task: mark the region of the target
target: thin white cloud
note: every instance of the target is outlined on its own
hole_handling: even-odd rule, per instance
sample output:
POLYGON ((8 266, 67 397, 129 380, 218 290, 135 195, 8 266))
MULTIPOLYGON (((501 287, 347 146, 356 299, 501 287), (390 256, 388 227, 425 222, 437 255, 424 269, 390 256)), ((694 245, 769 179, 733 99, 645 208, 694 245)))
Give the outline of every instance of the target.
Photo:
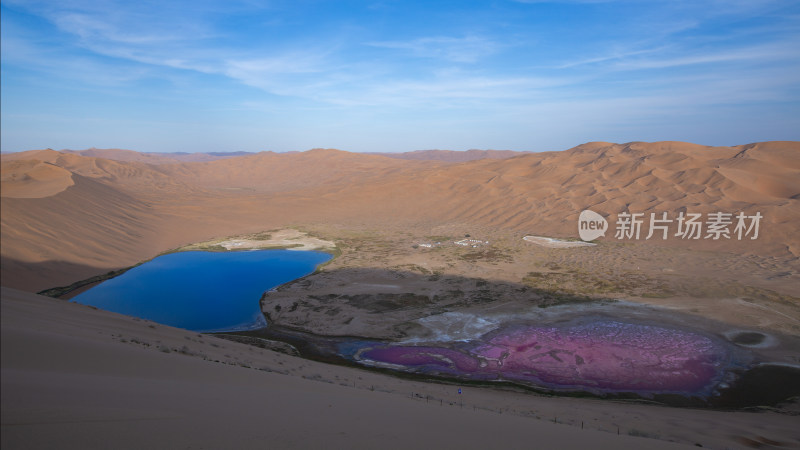
POLYGON ((370 46, 381 48, 406 51, 416 57, 444 60, 461 63, 475 63, 497 51, 499 45, 493 41, 484 37, 472 36, 461 37, 436 36, 432 37, 425 37, 403 41, 379 41, 366 43, 370 46))
MULTIPOLYGON (((701 8, 683 0, 657 2, 668 14, 661 20, 656 13, 644 20, 622 26, 626 32, 613 32, 575 45, 565 36, 538 36, 535 30, 486 26, 470 34, 443 26, 442 31, 422 30, 423 36, 391 40, 386 32, 357 34, 337 42, 328 33, 309 30, 307 39, 244 33, 222 26, 206 14, 210 6, 202 2, 197 13, 159 15, 157 2, 105 3, 69 0, 59 3, 31 1, 32 9, 55 25, 58 35, 51 40, 3 24, 3 60, 32 71, 75 80, 86 86, 134 86, 136 79, 191 80, 226 80, 218 89, 230 97, 208 108, 260 109, 279 116, 284 115, 303 121, 306 110, 329 116, 371 117, 372 113, 441 116, 453 121, 472 120, 498 124, 504 121, 522 123, 536 116, 544 123, 619 125, 620 120, 635 122, 681 116, 679 111, 710 110, 727 105, 798 101, 796 73, 800 63, 795 24, 799 18, 781 17, 783 27, 755 29, 704 25, 712 13, 688 14, 701 8), (255 88, 238 92, 230 87, 238 84, 255 88), (282 97, 260 95, 255 89, 282 97), (741 38, 748 31, 756 38, 741 38), (566 49, 559 54, 551 48, 566 49)), ((759 14, 775 6, 774 2, 753 0, 758 6, 736 1, 732 8, 759 14)), ((699 2, 725 9, 716 0, 699 2)), ((11 4, 27 9, 27 3, 9 0, 11 4)), ((263 25, 270 17, 259 17, 259 27, 263 25)), ((600 2, 575 0, 569 3, 600 2)))
POLYGON ((305 51, 307 52, 294 52, 278 56, 255 58, 232 59, 224 60, 220 66, 219 73, 239 81, 244 84, 270 92, 282 95, 297 95, 302 93, 298 87, 305 81, 297 78, 305 75, 318 74, 326 71, 326 55, 322 52, 305 51))
MULTIPOLYGON (((118 87, 143 78, 155 76, 154 69, 138 64, 122 62, 114 65, 110 65, 99 62, 88 56, 65 56, 57 49, 46 49, 29 40, 21 38, 13 33, 4 34, 0 44, 4 62, 23 67, 30 71, 42 73, 53 73, 63 77, 79 80, 87 80, 93 85, 99 87, 118 87)), ((34 77, 42 82, 48 77, 34 77)))
POLYGON ((617 63, 617 67, 621 69, 660 69, 684 66, 752 61, 791 61, 800 59, 800 48, 792 44, 778 43, 780 44, 769 44, 744 48, 740 48, 724 51, 710 51, 702 53, 696 52, 692 54, 681 56, 654 58, 645 58, 637 60, 622 61, 617 63))
POLYGON ((329 86, 324 91, 316 92, 316 98, 331 104, 343 106, 366 106, 408 108, 452 109, 496 105, 505 103, 529 102, 550 95, 550 91, 555 90, 575 82, 573 78, 519 77, 511 77, 498 75, 488 76, 471 76, 462 74, 456 77, 437 77, 430 79, 369 80, 366 84, 352 84, 329 86))
POLYGON ((594 65, 599 63, 603 63, 615 61, 622 61, 634 56, 637 56, 659 52, 663 50, 663 48, 650 48, 652 49, 647 49, 627 51, 614 51, 598 56, 574 60, 555 66, 556 69, 565 69, 588 65, 594 65))
POLYGON ((113 0, 100 2, 96 1, 68 0, 53 2, 32 0, 26 1, 10 0, 5 2, 25 8, 50 21, 61 30, 87 40, 100 40, 121 44, 140 45, 200 39, 215 36, 208 17, 212 10, 205 8, 203 2, 194 3, 192 9, 168 2, 156 2, 145 0, 134 2, 113 0))

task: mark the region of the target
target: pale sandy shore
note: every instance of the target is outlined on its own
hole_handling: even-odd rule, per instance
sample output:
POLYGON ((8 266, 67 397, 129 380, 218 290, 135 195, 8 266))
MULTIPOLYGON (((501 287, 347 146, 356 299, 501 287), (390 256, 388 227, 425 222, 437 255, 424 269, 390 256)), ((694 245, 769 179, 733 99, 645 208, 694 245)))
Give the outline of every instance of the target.
POLYGON ((457 395, 457 386, 409 381, 361 370, 326 365, 62 301, 2 287, 2 448, 429 448, 679 448, 698 443, 708 448, 737 448, 748 442, 776 441, 797 447, 796 418, 781 414, 688 410, 596 400, 542 397, 524 393, 465 387, 462 396, 457 395))
POLYGON ((585 247, 595 246, 595 243, 580 241, 571 241, 541 236, 534 236, 530 235, 524 237, 523 240, 534 243, 541 246, 551 248, 562 248, 585 247))
POLYGON ((258 249, 279 248, 287 248, 293 250, 330 250, 336 247, 335 243, 333 242, 309 236, 305 233, 295 229, 283 229, 249 236, 247 235, 224 239, 213 240, 194 244, 184 247, 183 250, 196 249, 202 249, 208 247, 218 246, 230 250, 258 249))

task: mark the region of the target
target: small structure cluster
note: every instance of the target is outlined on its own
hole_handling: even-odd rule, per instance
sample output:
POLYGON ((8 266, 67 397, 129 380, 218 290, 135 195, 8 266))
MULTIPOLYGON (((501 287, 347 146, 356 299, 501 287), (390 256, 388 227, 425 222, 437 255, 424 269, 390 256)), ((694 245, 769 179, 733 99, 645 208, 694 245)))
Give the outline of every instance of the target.
POLYGON ((414 248, 431 248, 438 247, 443 245, 447 245, 454 244, 459 246, 475 248, 486 245, 489 245, 489 241, 480 240, 476 239, 465 238, 457 241, 437 242, 432 242, 418 243, 413 245, 414 248))
POLYGON ((458 245, 468 247, 476 248, 480 246, 487 245, 489 244, 489 241, 485 241, 473 239, 461 239, 463 240, 456 241, 455 244, 458 245))

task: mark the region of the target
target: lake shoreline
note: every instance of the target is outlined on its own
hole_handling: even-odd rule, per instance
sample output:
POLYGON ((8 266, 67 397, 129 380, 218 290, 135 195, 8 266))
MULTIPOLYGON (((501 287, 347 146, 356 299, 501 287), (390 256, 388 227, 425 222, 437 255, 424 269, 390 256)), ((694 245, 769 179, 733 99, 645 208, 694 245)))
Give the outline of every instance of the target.
MULTIPOLYGON (((672 407, 719 411, 745 411, 760 407, 774 407, 800 394, 800 386, 786 382, 800 377, 800 368, 791 366, 778 366, 753 361, 739 366, 735 363, 723 372, 730 383, 728 387, 721 388, 718 395, 699 396, 668 392, 649 394, 632 391, 595 392, 579 388, 556 388, 520 382, 510 379, 482 380, 441 373, 436 374, 360 363, 355 359, 347 357, 339 352, 340 346, 348 342, 359 341, 380 342, 358 336, 321 336, 301 329, 269 323, 267 327, 244 331, 219 333, 244 338, 284 343, 296 351, 298 356, 313 361, 345 367, 359 369, 409 380, 448 385, 469 386, 510 391, 549 397, 580 398, 590 398, 608 401, 627 401, 672 407), (729 378, 735 376, 735 381, 729 378)), ((391 346, 392 341, 384 340, 382 344, 391 346)), ((251 345, 246 341, 233 339, 251 345)))
POLYGON ((314 251, 295 251, 271 249, 260 249, 218 252, 192 249, 158 256, 73 297, 71 301, 198 332, 221 332, 243 330, 264 327, 267 323, 258 300, 263 291, 315 272, 319 265, 333 258, 329 253, 314 251))
POLYGON ((317 251, 330 254, 333 258, 316 266, 314 274, 342 253, 333 242, 311 237, 305 233, 294 229, 283 229, 276 232, 284 236, 291 236, 297 243, 289 243, 284 240, 277 242, 271 239, 248 239, 254 236, 259 236, 265 233, 259 233, 252 235, 239 235, 191 244, 162 252, 148 259, 139 262, 133 265, 109 271, 105 273, 80 280, 68 285, 54 287, 35 292, 39 295, 68 300, 77 295, 103 282, 119 276, 134 268, 151 261, 160 256, 176 253, 191 251, 226 252, 265 250, 317 251), (227 248, 216 243, 236 240, 249 243, 245 246, 227 248))
MULTIPOLYGON (((646 402, 651 401, 655 403, 673 406, 692 407, 710 407, 707 402, 694 400, 680 395, 666 394, 664 402, 634 393, 621 392, 600 394, 578 389, 561 390, 522 384, 509 380, 476 380, 438 375, 422 374, 367 366, 359 364, 333 352, 310 351, 316 341, 323 339, 353 339, 357 340, 372 339, 359 336, 328 336, 316 335, 299 327, 279 326, 273 323, 264 308, 264 301, 267 294, 289 284, 297 283, 308 277, 319 273, 323 267, 334 262, 341 252, 335 245, 331 248, 321 249, 312 249, 296 245, 274 247, 269 240, 249 240, 262 246, 257 248, 242 246, 231 248, 220 246, 194 244, 163 253, 155 257, 132 266, 80 281, 66 287, 49 289, 41 292, 57 293, 56 298, 68 299, 100 284, 104 281, 117 277, 160 256, 176 253, 195 251, 230 253, 263 250, 321 251, 330 254, 331 258, 316 265, 313 272, 267 289, 259 300, 259 311, 267 327, 259 329, 257 324, 250 327, 223 330, 203 331, 204 333, 237 335, 253 337, 265 333, 273 337, 284 332, 283 339, 278 338, 274 340, 301 349, 299 353, 305 358, 344 366, 376 371, 382 373, 419 380, 455 384, 468 384, 493 388, 506 386, 543 395, 590 397, 609 399, 631 398, 646 402), (311 341, 298 345, 298 337, 285 341, 287 332, 301 334, 311 341)), ((787 370, 791 373, 792 369, 777 369, 779 378, 787 370)), ((227 238, 221 242, 238 242, 233 238, 227 238)), ((739 404, 738 407, 749 407, 757 404, 739 404)), ((746 374, 752 367, 740 372, 746 374)))

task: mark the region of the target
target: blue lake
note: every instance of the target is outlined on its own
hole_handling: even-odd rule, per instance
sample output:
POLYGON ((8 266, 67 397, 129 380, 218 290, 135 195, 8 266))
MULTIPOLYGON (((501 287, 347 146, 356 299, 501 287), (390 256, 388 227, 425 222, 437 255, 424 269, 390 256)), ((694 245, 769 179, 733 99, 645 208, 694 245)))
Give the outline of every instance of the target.
POLYGON ((72 301, 168 325, 200 332, 240 330, 266 326, 259 303, 264 292, 277 286, 312 273, 318 265, 332 259, 331 255, 322 252, 281 250, 259 250, 257 251, 209 252, 196 251, 175 253, 161 256, 134 268, 117 277, 106 281, 74 297, 72 301))

